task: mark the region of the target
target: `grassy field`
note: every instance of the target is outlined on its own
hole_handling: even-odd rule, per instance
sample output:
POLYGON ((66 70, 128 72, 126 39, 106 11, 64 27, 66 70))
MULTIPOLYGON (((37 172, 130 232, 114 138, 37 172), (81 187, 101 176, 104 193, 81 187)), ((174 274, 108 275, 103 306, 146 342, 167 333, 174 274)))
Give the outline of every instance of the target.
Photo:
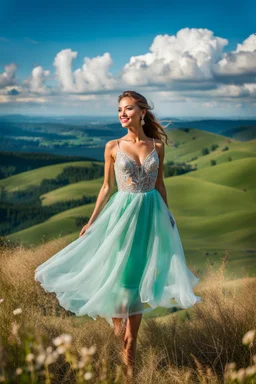
MULTIPOLYGON (((63 172, 64 168, 72 166, 75 167, 92 168, 92 162, 88 161, 83 162, 82 160, 77 162, 72 162, 57 164, 52 165, 43 167, 29 171, 20 173, 16 175, 0 180, 0 188, 4 186, 7 192, 13 192, 19 190, 21 191, 26 189, 31 186, 39 186, 43 179, 47 178, 48 179, 54 179, 63 172)), ((98 164, 103 164, 100 162, 93 162, 93 163, 98 164)))
MULTIPOLYGON (((0 270, 0 314, 1 358, 0 365, 1 383, 35 383, 39 382, 80 384, 86 372, 90 372, 90 382, 99 384, 124 383, 124 365, 122 359, 122 342, 115 334, 103 317, 99 317, 95 320, 86 315, 78 317, 65 310, 60 306, 54 293, 45 292, 38 282, 34 281, 34 269, 64 246, 66 241, 62 238, 28 249, 23 247, 11 248, 0 246, 0 259, 2 268, 0 270), (94 346, 94 352, 90 355, 87 348, 94 346), (62 336, 67 340, 61 344, 62 336)), ((208 264, 206 275, 195 288, 195 293, 202 297, 202 302, 190 308, 184 309, 177 308, 171 314, 166 308, 158 307, 148 314, 143 315, 138 337, 134 383, 193 384, 233 384, 237 383, 235 373, 239 369, 237 378, 242 372, 247 378, 246 383, 254 383, 256 367, 251 358, 256 352, 256 338, 249 348, 243 341, 245 334, 255 328, 256 278, 243 277, 237 281, 228 279, 229 260, 226 256, 217 270, 208 264), (232 380, 226 378, 226 369, 231 362, 234 366, 232 380)))
POLYGON ((191 129, 187 132, 183 130, 172 129, 167 131, 167 133, 172 145, 171 147, 166 146, 166 152, 165 161, 185 162, 192 165, 196 164, 198 169, 207 168, 211 165, 211 160, 215 160, 218 165, 229 161, 230 156, 234 160, 256 156, 256 139, 247 142, 243 142, 223 136, 195 129, 191 129), (209 148, 210 154, 202 156, 201 152, 202 148, 209 148), (211 151, 211 145, 218 143, 219 147, 213 151, 211 151), (223 152, 222 149, 227 146, 228 150, 223 152), (178 144, 178 147, 173 147, 174 143, 178 144), (194 157, 199 157, 195 160, 192 160, 194 157))

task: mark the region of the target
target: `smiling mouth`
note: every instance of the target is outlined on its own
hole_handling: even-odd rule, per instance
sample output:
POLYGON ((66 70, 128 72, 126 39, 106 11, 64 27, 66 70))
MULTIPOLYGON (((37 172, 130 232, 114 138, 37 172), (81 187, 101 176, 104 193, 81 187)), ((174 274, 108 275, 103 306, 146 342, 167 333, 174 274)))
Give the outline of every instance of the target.
POLYGON ((126 122, 130 119, 121 119, 122 122, 126 122))

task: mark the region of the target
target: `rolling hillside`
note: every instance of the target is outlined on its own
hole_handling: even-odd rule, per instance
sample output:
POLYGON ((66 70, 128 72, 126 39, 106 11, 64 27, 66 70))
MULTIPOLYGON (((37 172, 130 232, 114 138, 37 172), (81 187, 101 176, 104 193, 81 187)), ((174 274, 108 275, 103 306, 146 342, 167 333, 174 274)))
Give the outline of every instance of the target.
POLYGON ((172 145, 171 147, 165 146, 166 150, 165 161, 185 162, 194 165, 196 164, 198 169, 205 168, 211 166, 211 159, 215 160, 219 164, 230 161, 229 158, 236 160, 241 158, 254 157, 256 156, 256 141, 255 139, 248 142, 242 142, 216 134, 193 129, 181 130, 172 129, 167 131, 168 136, 172 145), (202 148, 208 148, 210 154, 202 155, 202 148), (210 147, 216 143, 219 147, 212 151, 210 147), (228 147, 228 150, 223 151, 224 147, 228 147))
POLYGON ((202 180, 209 181, 214 183, 232 187, 241 190, 247 189, 249 191, 256 190, 256 178, 252 176, 255 174, 256 166, 256 157, 251 158, 245 158, 233 161, 227 163, 223 163, 217 166, 210 167, 198 170, 190 173, 190 176, 202 180))
POLYGON ((26 190, 26 188, 33 186, 39 186, 43 179, 53 179, 60 175, 63 172, 64 168, 73 166, 74 167, 91 168, 93 163, 96 164, 103 164, 100 162, 80 161, 78 162, 72 162, 57 164, 52 165, 43 167, 33 170, 25 172, 20 173, 16 175, 0 180, 0 188, 5 187, 8 192, 13 192, 19 190, 26 190))
MULTIPOLYGON (((223 174, 230 163, 212 167, 208 176, 204 170, 200 170, 181 176, 166 178, 165 183, 167 190, 169 206, 175 217, 189 263, 203 269, 207 258, 217 265, 227 249, 230 254, 230 270, 240 275, 242 266, 246 267, 252 275, 256 273, 255 262, 256 253, 255 232, 256 192, 254 187, 246 192, 237 187, 241 185, 234 182, 238 179, 242 180, 242 173, 248 159, 234 161, 232 164, 233 168, 227 176, 226 186, 223 174)), ((40 224, 8 236, 9 240, 20 241, 28 246, 62 236, 66 238, 68 243, 78 237, 80 229, 77 228, 76 219, 90 217, 95 204, 87 204, 60 213, 40 224)), ((76 194, 74 184, 60 189, 59 199, 76 194)), ((88 193, 94 193, 100 186, 99 180, 94 180, 88 193)), ((86 186, 86 182, 81 182, 77 192, 79 195, 86 186)), ((51 193, 46 195, 46 204, 55 200, 51 193)), ((250 179, 250 174, 247 174, 246 180, 250 179)), ((117 191, 113 190, 112 195, 117 191)))
MULTIPOLYGON (((172 160, 178 163, 198 164, 197 170, 178 176, 165 178, 169 207, 175 217, 189 263, 203 270, 207 259, 217 265, 227 249, 230 255, 230 270, 240 275, 245 267, 251 275, 256 273, 255 259, 256 255, 255 229, 256 195, 255 169, 256 163, 256 140, 242 142, 219 135, 194 129, 182 130, 173 129, 166 132, 174 146, 166 147, 165 163, 172 160), (209 154, 202 156, 202 147, 210 150, 209 154), (220 145, 213 152, 210 148, 213 144, 220 145), (211 159, 216 159, 216 165, 211 165, 211 159), (225 147, 229 147, 227 151, 221 151, 225 147)), ((43 241, 47 241, 61 236, 65 238, 68 243, 78 237, 82 225, 77 223, 86 223, 96 205, 89 203, 75 208, 67 209, 60 213, 55 214, 43 222, 11 234, 6 237, 11 240, 21 242, 27 246, 36 245, 43 241)), ((30 187, 39 185, 44 178, 56 178, 63 170, 65 166, 92 167, 92 162, 78 162, 57 164, 18 174, 0 181, 0 187, 5 185, 8 191, 25 190, 30 187)), ((84 196, 97 196, 103 181, 103 176, 92 180, 84 180, 64 186, 40 195, 42 207, 49 207, 55 203, 73 200, 79 200, 84 196)), ((118 190, 115 185, 112 195, 118 190)))

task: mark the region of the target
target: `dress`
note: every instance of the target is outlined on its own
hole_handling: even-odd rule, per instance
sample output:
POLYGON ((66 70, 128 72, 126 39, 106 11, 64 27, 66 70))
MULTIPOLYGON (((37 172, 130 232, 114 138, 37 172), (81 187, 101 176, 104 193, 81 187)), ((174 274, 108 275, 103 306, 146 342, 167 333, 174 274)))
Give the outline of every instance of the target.
POLYGON ((113 328, 112 317, 127 318, 129 315, 148 312, 159 306, 169 308, 174 306, 182 308, 188 308, 201 301, 200 297, 194 294, 193 287, 200 281, 187 267, 182 245, 176 223, 173 228, 169 216, 170 212, 161 195, 155 187, 159 165, 159 159, 153 138, 153 149, 147 156, 141 165, 137 164, 135 160, 120 148, 120 143, 116 139, 117 151, 114 169, 118 190, 113 194, 103 208, 98 216, 85 233, 36 268, 35 273, 35 278, 47 292, 54 292, 61 306, 79 316, 87 314, 95 320, 97 316, 104 317, 113 328))

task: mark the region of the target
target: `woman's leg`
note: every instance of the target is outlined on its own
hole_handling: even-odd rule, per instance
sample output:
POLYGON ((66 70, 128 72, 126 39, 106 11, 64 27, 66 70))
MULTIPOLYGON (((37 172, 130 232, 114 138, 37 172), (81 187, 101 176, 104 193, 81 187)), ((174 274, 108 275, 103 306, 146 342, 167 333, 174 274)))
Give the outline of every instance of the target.
POLYGON ((142 317, 142 313, 139 314, 128 316, 124 337, 123 342, 123 361, 125 364, 127 368, 127 376, 132 378, 133 377, 135 362, 136 349, 138 332, 142 317))
POLYGON ((116 336, 122 336, 122 338, 124 337, 124 333, 125 333, 127 319, 119 318, 112 317, 113 322, 114 326, 114 332, 116 336))

